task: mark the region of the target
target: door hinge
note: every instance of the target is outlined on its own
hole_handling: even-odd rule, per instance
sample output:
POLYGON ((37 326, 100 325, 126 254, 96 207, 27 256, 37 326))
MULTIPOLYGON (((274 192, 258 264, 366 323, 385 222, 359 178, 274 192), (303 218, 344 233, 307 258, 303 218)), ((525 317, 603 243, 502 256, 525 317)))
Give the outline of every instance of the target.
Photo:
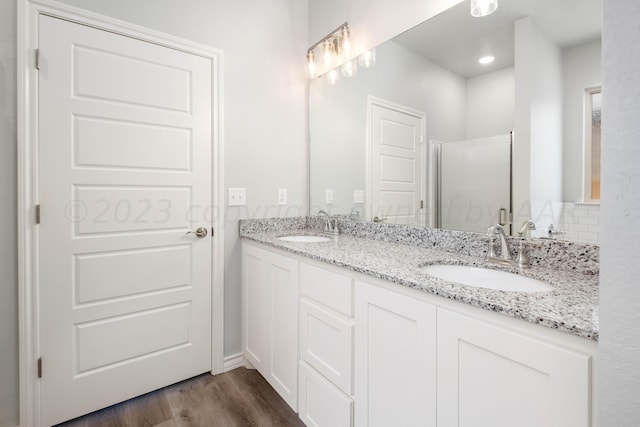
POLYGON ((423 209, 424 209, 424 202, 422 199, 420 202, 420 208, 423 209))
POLYGON ((37 376, 38 378, 42 378, 42 357, 39 357, 37 361, 37 376))
POLYGON ((213 226, 211 229, 211 235, 212 237, 215 236, 215 232, 213 226))
POLYGON ((35 51, 35 68, 38 70, 40 70, 40 52, 39 48, 36 48, 35 51))
POLYGON ((41 207, 39 204, 35 206, 35 222, 36 224, 40 224, 41 220, 41 207))

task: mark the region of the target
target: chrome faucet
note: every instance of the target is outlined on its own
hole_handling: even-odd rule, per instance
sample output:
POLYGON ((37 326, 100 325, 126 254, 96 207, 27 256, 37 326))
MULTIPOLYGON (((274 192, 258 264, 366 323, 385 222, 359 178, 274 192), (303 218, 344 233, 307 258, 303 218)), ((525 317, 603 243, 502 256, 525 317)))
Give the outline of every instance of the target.
MULTIPOLYGON (((487 260, 488 262, 511 266, 516 265, 521 268, 530 268, 530 258, 524 245, 525 239, 519 238, 518 253, 515 260, 511 258, 510 248, 504 228, 501 225, 497 224, 490 227, 487 232, 490 238, 489 249, 487 256, 487 260), (500 242, 501 250, 500 257, 497 256, 495 250, 494 238, 497 233, 500 242)), ((525 224, 529 227, 529 220, 525 224)))
POLYGON ((325 216, 323 232, 326 234, 339 235, 339 230, 338 225, 336 219, 332 219, 332 218, 328 213, 323 210, 318 211, 318 216, 325 216))
POLYGON ((488 258, 497 258, 495 251, 495 247, 493 242, 493 238, 497 233, 500 243, 501 250, 500 255, 500 259, 506 261, 511 261, 510 247, 506 237, 506 234, 503 227, 499 223, 488 228, 487 233, 491 237, 488 258))
POLYGON ((532 220, 528 220, 524 222, 523 223, 519 232, 518 231, 518 236, 522 237, 526 237, 526 234, 528 230, 536 230, 536 226, 535 224, 532 220))

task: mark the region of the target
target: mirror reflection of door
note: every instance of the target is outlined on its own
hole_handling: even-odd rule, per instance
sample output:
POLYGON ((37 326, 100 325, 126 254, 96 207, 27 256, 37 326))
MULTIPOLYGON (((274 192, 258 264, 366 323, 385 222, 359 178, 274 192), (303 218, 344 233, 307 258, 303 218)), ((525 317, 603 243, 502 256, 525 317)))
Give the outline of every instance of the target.
POLYGON ((368 103, 368 135, 367 142, 370 158, 367 164, 367 192, 371 201, 368 219, 377 222, 385 222, 399 224, 425 225, 426 173, 426 151, 424 145, 426 130, 426 117, 425 113, 369 96, 368 103))
POLYGON ((491 137, 445 143, 432 141, 435 157, 434 185, 437 226, 446 229, 469 231, 484 233, 489 226, 500 223, 508 230, 511 207, 511 134, 491 137))

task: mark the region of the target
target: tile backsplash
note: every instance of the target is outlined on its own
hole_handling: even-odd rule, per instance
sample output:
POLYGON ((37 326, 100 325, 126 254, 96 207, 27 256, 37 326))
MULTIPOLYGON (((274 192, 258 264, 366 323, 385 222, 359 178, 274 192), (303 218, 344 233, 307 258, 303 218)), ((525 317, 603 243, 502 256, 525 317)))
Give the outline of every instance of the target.
POLYGON ((594 204, 572 203, 566 202, 563 207, 561 228, 565 233, 561 238, 583 243, 599 244, 600 230, 600 204, 594 204))

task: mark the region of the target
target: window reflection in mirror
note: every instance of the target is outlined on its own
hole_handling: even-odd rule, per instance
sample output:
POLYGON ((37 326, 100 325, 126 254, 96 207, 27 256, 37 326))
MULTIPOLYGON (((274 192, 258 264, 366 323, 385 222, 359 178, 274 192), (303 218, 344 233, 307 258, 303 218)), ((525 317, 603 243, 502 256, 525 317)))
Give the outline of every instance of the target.
POLYGON ((600 200, 600 176, 601 130, 601 88, 595 88, 586 90, 585 103, 585 124, 585 202, 596 202, 600 200))

